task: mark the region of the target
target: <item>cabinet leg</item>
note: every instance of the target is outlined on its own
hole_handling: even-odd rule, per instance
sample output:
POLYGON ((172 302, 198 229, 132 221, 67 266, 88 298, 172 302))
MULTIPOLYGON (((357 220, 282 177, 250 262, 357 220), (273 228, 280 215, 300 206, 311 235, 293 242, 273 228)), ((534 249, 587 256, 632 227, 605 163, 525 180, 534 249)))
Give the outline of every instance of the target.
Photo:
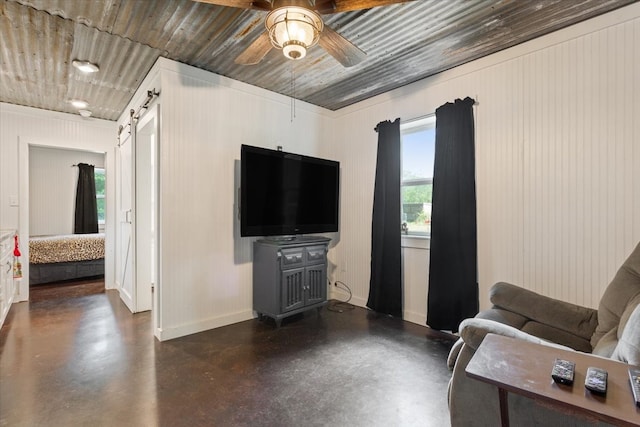
POLYGON ((278 319, 280 318, 276 319, 275 318, 276 328, 280 328, 282 320, 283 319, 278 319))
POLYGON ((321 317, 321 315, 322 307, 317 307, 317 316, 320 317, 321 317))

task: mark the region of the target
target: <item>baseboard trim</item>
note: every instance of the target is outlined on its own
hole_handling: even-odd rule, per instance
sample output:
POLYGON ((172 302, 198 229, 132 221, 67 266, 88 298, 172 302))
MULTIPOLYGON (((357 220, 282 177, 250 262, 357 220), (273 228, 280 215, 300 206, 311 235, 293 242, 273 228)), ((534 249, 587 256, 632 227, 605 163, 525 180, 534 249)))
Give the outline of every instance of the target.
MULTIPOLYGON (((408 311, 403 311, 403 320, 423 326, 427 325, 426 324, 426 313, 419 313, 408 311)), ((345 291, 340 288, 335 287, 331 286, 329 293, 329 299, 333 299, 341 301, 346 301, 349 295, 345 291)), ((354 305, 359 307, 366 308, 367 300, 362 298, 353 297, 349 302, 354 305)))
POLYGON ((426 312, 425 314, 412 312, 408 311, 404 311, 403 315, 403 319, 406 321, 417 324, 421 326, 426 326, 426 312))
POLYGON ((252 319, 254 318, 254 314, 252 310, 247 310, 218 317, 211 318, 204 320, 174 327, 162 328, 158 328, 156 335, 160 341, 165 341, 200 332, 252 319))
MULTIPOLYGON (((331 286, 329 290, 328 299, 330 300, 332 299, 340 301, 345 301, 349 298, 349 294, 344 290, 335 286, 331 286)), ((367 302, 364 298, 352 297, 348 302, 354 305, 365 308, 367 302)))

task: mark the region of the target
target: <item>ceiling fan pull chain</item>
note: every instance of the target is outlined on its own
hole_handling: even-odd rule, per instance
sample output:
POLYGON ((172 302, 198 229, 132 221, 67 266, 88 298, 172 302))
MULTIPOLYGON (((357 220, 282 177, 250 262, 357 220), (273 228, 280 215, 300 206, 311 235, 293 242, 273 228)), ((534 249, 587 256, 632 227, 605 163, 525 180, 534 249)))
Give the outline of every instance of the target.
POLYGON ((291 99, 291 122, 293 122, 296 116, 295 103, 296 94, 295 91, 295 63, 293 60, 291 63, 291 94, 292 92, 291 99))

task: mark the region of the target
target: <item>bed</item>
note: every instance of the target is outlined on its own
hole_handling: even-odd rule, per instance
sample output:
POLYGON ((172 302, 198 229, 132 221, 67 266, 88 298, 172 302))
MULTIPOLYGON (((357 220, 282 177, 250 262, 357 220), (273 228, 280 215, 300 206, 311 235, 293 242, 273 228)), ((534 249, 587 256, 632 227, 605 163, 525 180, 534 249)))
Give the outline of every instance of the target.
POLYGON ((104 254, 105 250, 104 241, 104 233, 82 234, 29 237, 29 285, 34 285, 59 281, 84 278, 104 275, 104 254))

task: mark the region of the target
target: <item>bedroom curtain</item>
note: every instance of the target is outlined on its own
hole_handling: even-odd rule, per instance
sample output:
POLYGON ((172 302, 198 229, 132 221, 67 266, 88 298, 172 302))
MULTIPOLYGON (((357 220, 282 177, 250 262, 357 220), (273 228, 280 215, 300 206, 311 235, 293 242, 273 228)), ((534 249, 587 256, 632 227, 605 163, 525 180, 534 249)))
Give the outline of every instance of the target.
POLYGON ((447 103, 436 109, 436 128, 432 204, 432 216, 430 250, 427 325, 435 329, 457 331, 461 321, 476 314, 479 308, 477 274, 477 243, 474 136, 473 99, 468 97, 463 100, 456 99, 454 103, 447 103))
POLYGON ((97 206, 95 182, 94 167, 95 166, 83 163, 77 164, 79 171, 76 195, 75 218, 74 225, 74 233, 79 234, 98 233, 98 223, 97 206))
POLYGON ((377 312, 402 317, 402 286, 401 253, 400 177, 401 173, 400 118, 393 122, 387 121, 380 122, 375 129, 378 134, 378 142, 376 168, 372 222, 371 268, 370 286, 367 307, 377 312))

